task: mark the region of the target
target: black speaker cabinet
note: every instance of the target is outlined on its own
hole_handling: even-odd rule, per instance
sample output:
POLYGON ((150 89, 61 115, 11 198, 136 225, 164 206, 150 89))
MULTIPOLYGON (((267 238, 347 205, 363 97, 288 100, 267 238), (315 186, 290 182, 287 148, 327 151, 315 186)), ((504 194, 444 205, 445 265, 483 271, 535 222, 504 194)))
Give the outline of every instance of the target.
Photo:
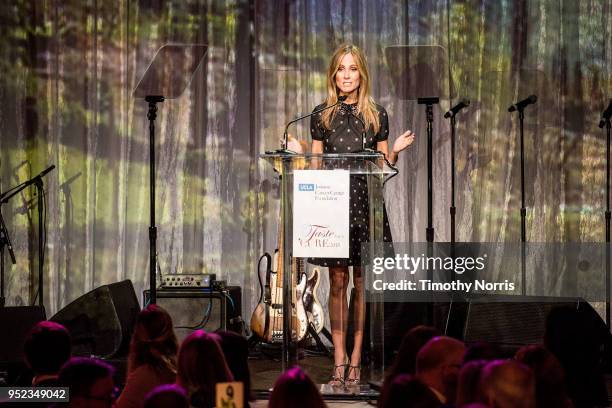
POLYGON ((553 309, 561 307, 569 307, 577 310, 582 308, 584 317, 588 315, 605 327, 605 323, 593 308, 583 299, 575 298, 532 297, 528 296, 518 297, 513 299, 508 296, 497 296, 491 301, 483 302, 478 299, 470 300, 467 305, 463 337, 466 342, 484 341, 507 347, 520 346, 531 344, 538 344, 542 342, 546 327, 547 316, 553 309))
MULTIPOLYGON (((414 326, 422 324, 432 325, 448 335, 462 340, 467 343, 486 342, 496 344, 504 351, 512 353, 523 345, 542 343, 545 330, 547 317, 551 310, 560 307, 569 307, 583 310, 582 316, 589 319, 594 326, 605 329, 605 323, 593 308, 581 298, 564 298, 491 295, 485 298, 474 297, 455 302, 384 302, 384 339, 385 363, 390 364, 401 343, 404 334, 414 326)), ((366 302, 366 318, 362 353, 367 358, 369 354, 370 334, 368 328, 370 327, 369 312, 370 304, 366 302)), ((352 301, 349 308, 349 316, 347 334, 347 343, 348 353, 352 350, 354 323, 353 318, 352 301)), ((608 337, 606 343, 612 351, 612 338, 608 337)), ((435 293, 436 298, 449 297, 443 293, 435 293)), ((606 361, 612 361, 609 351, 605 357, 606 361)))
MULTIPOLYGON (((237 286, 231 286, 222 291, 216 291, 204 289, 190 289, 178 288, 157 290, 157 305, 168 311, 172 318, 179 343, 193 331, 199 329, 208 331, 229 330, 242 334, 244 326, 241 314, 241 288, 237 286)), ((145 305, 149 300, 149 290, 145 290, 143 295, 145 305)))
POLYGON ((127 355, 130 341, 136 319, 140 310, 140 306, 130 279, 117 283, 101 286, 73 301, 53 316, 50 320, 64 325, 70 332, 73 344, 73 355, 93 355, 108 358, 117 358, 127 355))

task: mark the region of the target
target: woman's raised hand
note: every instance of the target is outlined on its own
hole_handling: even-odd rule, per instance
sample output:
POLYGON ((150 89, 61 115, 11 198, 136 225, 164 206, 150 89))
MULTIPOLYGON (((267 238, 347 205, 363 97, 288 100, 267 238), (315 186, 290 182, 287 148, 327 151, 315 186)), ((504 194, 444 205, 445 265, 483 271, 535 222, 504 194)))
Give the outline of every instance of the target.
MULTIPOLYGON (((305 152, 304 146, 295 138, 290 134, 288 134, 287 149, 296 153, 301 154, 305 152)), ((283 141, 281 139, 281 145, 283 141)))
POLYGON ((408 130, 405 132, 396 139, 393 145, 393 152, 395 153, 399 153, 405 149, 412 144, 415 138, 415 134, 410 130, 408 130))

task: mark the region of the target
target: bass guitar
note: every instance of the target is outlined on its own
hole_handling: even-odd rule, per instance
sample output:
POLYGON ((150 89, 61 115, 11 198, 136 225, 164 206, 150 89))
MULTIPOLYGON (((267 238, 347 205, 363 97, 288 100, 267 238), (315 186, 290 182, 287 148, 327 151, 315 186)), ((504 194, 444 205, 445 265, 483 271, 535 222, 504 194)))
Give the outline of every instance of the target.
MULTIPOLYGON (((283 242, 282 219, 279 225, 279 248, 275 254, 276 271, 270 269, 271 259, 270 254, 263 254, 268 264, 266 274, 265 285, 261 284, 261 271, 258 270, 260 285, 263 289, 258 303, 251 317, 251 328, 254 333, 267 343, 281 343, 284 335, 283 324, 283 271, 282 252, 283 242)), ((292 275, 293 279, 291 291, 292 295, 291 332, 292 339, 297 342, 304 338, 308 329, 308 319, 303 302, 303 298, 307 285, 307 279, 305 274, 300 272, 298 268, 299 262, 293 258, 292 263, 292 275)))

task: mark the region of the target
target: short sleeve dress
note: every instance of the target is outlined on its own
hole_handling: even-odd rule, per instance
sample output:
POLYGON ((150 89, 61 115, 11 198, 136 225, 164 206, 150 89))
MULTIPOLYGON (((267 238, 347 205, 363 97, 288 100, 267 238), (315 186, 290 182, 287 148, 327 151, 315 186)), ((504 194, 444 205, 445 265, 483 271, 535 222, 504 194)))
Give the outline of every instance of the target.
MULTIPOLYGON (((341 104, 328 129, 323 125, 321 113, 311 116, 311 135, 313 140, 323 141, 323 152, 327 154, 354 153, 362 150, 363 123, 357 118, 356 104, 341 104)), ((368 242, 369 232, 368 215, 369 211, 367 183, 365 177, 357 176, 350 176, 350 207, 349 211, 350 223, 350 235, 349 258, 308 258, 310 263, 325 267, 336 266, 361 266, 361 242, 368 242)), ((380 128, 377 134, 371 127, 366 134, 366 147, 375 150, 377 142, 387 140, 389 133, 388 117, 385 109, 381 105, 376 105, 379 114, 380 128)), ((385 242, 391 242, 392 238, 386 211, 383 207, 383 238, 385 242)), ((326 104, 320 104, 313 111, 323 108, 326 104)))

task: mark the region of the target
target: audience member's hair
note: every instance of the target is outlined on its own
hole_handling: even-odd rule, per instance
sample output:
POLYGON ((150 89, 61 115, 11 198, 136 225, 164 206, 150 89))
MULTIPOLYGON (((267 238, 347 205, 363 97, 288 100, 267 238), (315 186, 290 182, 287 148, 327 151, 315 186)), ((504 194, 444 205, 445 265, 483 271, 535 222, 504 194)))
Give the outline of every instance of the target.
POLYGON ((464 358, 464 363, 471 361, 480 360, 484 360, 491 361, 496 359, 500 359, 505 357, 509 357, 512 355, 506 355, 504 356, 499 346, 495 344, 487 342, 481 341, 483 342, 476 342, 472 344, 467 348, 464 358))
POLYGON ((480 384, 483 402, 492 407, 499 408, 535 408, 535 384, 534 377, 530 369, 524 365, 514 360, 495 360, 487 364, 482 370, 480 384))
POLYGON ((565 376, 563 368, 556 357, 542 346, 538 345, 522 347, 516 354, 515 359, 520 362, 531 368, 535 378, 536 399, 538 407, 555 408, 563 408, 570 407, 571 403, 566 391, 565 376))
POLYGON ((441 407, 442 404, 428 386, 423 383, 413 376, 406 374, 400 374, 387 382, 381 394, 378 404, 378 408, 393 408, 397 407, 420 408, 434 408, 441 407))
POLYGON ((152 304, 143 309, 138 315, 131 341, 128 362, 128 372, 131 372, 140 366, 147 365, 160 370, 167 370, 176 373, 176 356, 178 349, 178 343, 174 332, 172 320, 169 314, 162 308, 154 304, 152 304))
POLYGON ((322 397, 314 383, 309 377, 301 368, 296 366, 285 371, 276 381, 269 399, 269 403, 268 408, 320 408, 325 407, 322 397))
POLYGON ((388 376, 390 378, 392 378, 399 374, 414 374, 416 369, 416 357, 418 352, 429 340, 442 334, 437 328, 423 325, 419 325, 409 330, 404 336, 400 345, 398 352, 388 376))
POLYGON ((445 336, 438 336, 428 341, 419 351, 416 358, 416 372, 426 372, 430 370, 438 368, 446 362, 448 358, 449 351, 461 351, 462 358, 465 352, 465 347, 461 341, 445 336))
POLYGON ((157 387, 146 396, 144 404, 144 408, 189 408, 189 404, 187 394, 183 388, 175 384, 165 384, 157 387))
POLYGON ((43 321, 36 324, 30 331, 24 343, 24 351, 26 362, 36 375, 47 374, 57 374, 62 366, 67 362, 71 354, 71 341, 69 333, 65 327, 60 324, 49 321, 43 321))
POLYGON ((465 353, 465 346, 461 341, 445 336, 439 336, 428 341, 418 352, 416 362, 416 372, 417 378, 436 391, 444 396, 444 403, 453 404, 455 400, 457 383, 459 372, 465 353))
POLYGON ((475 360, 467 362, 463 365, 459 373, 457 389, 456 406, 462 407, 467 404, 481 401, 479 390, 481 373, 483 368, 488 364, 488 360, 475 360))
POLYGON ((70 395, 71 405, 82 406, 87 406, 88 402, 76 403, 79 399, 100 401, 105 399, 109 406, 112 404, 112 378, 115 371, 112 366, 98 359, 81 357, 72 357, 61 369, 59 375, 59 382, 60 386, 68 387, 70 395), (110 379, 111 387, 107 395, 92 395, 92 390, 99 380, 110 379))
POLYGON ((252 396, 250 376, 248 361, 248 357, 249 351, 248 346, 248 342, 246 338, 236 333, 227 331, 220 331, 216 333, 220 338, 220 344, 229 368, 235 381, 242 382, 244 387, 244 406, 248 407, 248 401, 253 399, 252 396))
POLYGON ((220 382, 226 382, 234 380, 228 367, 219 343, 219 337, 212 333, 208 333, 202 330, 196 330, 183 341, 178 354, 178 364, 177 383, 183 387, 188 392, 191 405, 197 407, 211 407, 215 405, 215 385, 220 382))
POLYGON ((576 406, 607 406, 607 392, 601 364, 601 347, 609 343, 610 335, 606 326, 588 304, 582 303, 578 306, 561 306, 552 310, 547 317, 546 328, 544 340, 545 347, 555 355, 565 370, 567 390, 570 397, 576 406))

